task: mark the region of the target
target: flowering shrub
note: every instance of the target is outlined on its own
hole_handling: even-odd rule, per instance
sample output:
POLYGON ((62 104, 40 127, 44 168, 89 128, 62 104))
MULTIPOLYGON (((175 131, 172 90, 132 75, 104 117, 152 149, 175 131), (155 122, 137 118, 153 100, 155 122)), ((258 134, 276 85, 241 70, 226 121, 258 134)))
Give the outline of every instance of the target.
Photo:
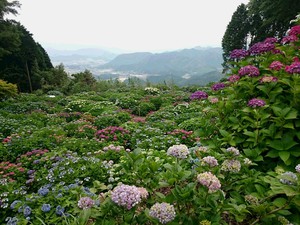
POLYGON ((156 95, 160 93, 158 88, 151 87, 147 87, 144 89, 147 94, 156 95))
POLYGON ((198 91, 194 92, 193 94, 191 94, 190 98, 191 100, 195 100, 199 99, 199 100, 203 99, 207 99, 208 98, 208 94, 206 92, 202 91, 198 91))
POLYGON ((129 138, 129 131, 121 127, 110 126, 108 127, 97 131, 95 135, 97 140, 100 142, 113 142, 120 143, 125 145, 127 142, 129 138))
POLYGON ((286 39, 269 38, 247 50, 233 51, 228 73, 228 79, 223 79, 224 88, 220 92, 218 81, 213 90, 208 86, 189 96, 191 90, 196 91, 199 87, 177 90, 165 88, 158 96, 146 96, 143 88, 131 88, 129 93, 123 87, 113 91, 97 93, 82 93, 67 97, 41 99, 33 95, 26 95, 0 103, 0 137, 0 224, 168 224, 293 224, 299 224, 299 191, 300 183, 299 146, 299 74, 298 70, 299 44, 299 27, 291 28, 286 39), (143 122, 131 121, 129 111, 142 102, 154 104, 156 111, 143 118, 143 122), (73 109, 66 114, 61 114, 68 104, 73 109), (127 107, 128 112, 122 113, 121 106, 127 107), (92 136, 96 125, 99 130, 92 136))

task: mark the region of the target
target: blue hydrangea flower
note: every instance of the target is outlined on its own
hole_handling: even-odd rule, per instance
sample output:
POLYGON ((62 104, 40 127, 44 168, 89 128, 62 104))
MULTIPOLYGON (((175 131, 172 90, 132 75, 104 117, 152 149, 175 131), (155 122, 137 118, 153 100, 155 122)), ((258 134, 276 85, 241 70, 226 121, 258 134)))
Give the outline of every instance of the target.
POLYGON ((18 222, 18 218, 14 217, 10 218, 12 217, 8 217, 4 220, 7 221, 7 225, 17 225, 18 222))
POLYGON ((22 201, 16 200, 12 202, 10 206, 11 209, 15 209, 16 205, 23 202, 20 202, 22 201))
POLYGON ((62 216, 64 214, 65 208, 61 207, 63 206, 58 205, 56 208, 56 213, 58 216, 62 216))
POLYGON ((51 209, 51 205, 49 204, 43 204, 41 208, 42 211, 45 212, 49 212, 51 209))
POLYGON ((38 191, 38 194, 42 196, 45 196, 49 193, 49 189, 45 187, 41 187, 38 191))
POLYGON ((23 211, 24 216, 27 217, 31 214, 31 208, 28 206, 26 206, 23 211))

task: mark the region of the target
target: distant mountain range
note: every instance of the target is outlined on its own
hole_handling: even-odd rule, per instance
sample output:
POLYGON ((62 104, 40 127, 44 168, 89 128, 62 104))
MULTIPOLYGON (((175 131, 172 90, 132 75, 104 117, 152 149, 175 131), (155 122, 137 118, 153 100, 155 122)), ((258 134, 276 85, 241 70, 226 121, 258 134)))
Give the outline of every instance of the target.
POLYGON ((47 50, 48 53, 54 65, 61 63, 63 63, 67 71, 74 73, 82 71, 86 69, 90 70, 96 77, 103 79, 117 78, 124 80, 131 76, 136 77, 153 82, 171 81, 179 86, 184 85, 197 84, 204 85, 208 83, 220 80, 223 76, 221 72, 222 54, 222 48, 206 48, 196 47, 194 48, 168 52, 158 53, 143 52, 129 53, 117 55, 109 52, 97 49, 83 49, 75 51, 63 51, 47 50))

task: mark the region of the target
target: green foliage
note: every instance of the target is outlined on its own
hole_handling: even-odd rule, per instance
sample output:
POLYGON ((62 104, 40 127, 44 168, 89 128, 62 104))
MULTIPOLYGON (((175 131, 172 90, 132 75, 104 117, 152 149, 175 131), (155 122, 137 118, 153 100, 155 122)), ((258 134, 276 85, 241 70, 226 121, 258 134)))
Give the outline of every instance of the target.
POLYGON ((11 83, 7 83, 6 81, 0 80, 0 99, 3 99, 16 96, 18 91, 16 85, 11 83))

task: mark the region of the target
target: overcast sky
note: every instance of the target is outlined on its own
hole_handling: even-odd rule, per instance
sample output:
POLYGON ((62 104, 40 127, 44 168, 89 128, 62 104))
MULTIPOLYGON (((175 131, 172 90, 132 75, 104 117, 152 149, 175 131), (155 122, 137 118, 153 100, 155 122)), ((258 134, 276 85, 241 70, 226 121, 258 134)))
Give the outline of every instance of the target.
POLYGON ((153 52, 186 48, 191 48, 197 46, 217 46, 221 47, 221 40, 232 15, 238 6, 242 3, 248 3, 250 0, 131 0, 34 0, 18 0, 22 5, 19 10, 19 14, 14 19, 21 22, 33 35, 34 39, 45 47, 54 47, 60 49, 64 49, 88 47, 111 48, 121 49, 127 51, 149 51, 153 52))

